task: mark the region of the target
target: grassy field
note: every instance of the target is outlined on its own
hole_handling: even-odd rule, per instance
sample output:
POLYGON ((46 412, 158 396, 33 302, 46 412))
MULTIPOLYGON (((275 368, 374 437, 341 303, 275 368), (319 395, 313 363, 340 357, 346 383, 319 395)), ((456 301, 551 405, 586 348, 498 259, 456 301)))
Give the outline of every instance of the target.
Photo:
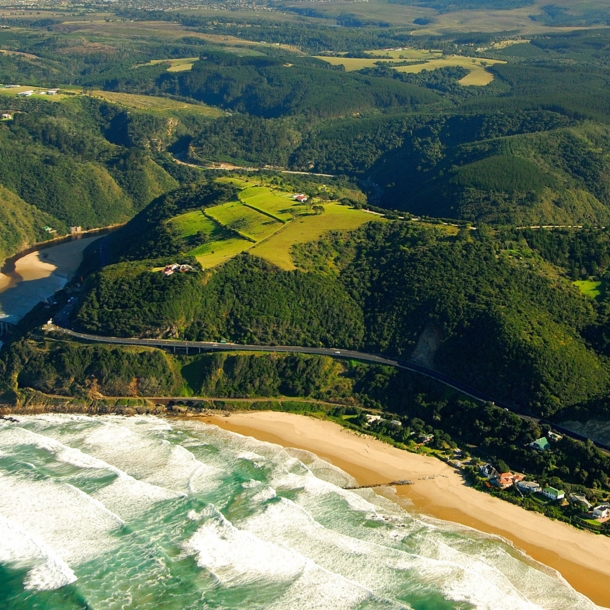
MULTIPOLYGON (((234 184, 242 189, 238 200, 205 209, 205 214, 198 210, 177 216, 169 221, 173 231, 184 238, 202 232, 210 236, 211 240, 187 253, 196 257, 203 268, 208 269, 223 263, 245 250, 267 260, 283 269, 295 269, 290 253, 293 244, 311 242, 330 230, 354 230, 369 221, 383 221, 381 217, 332 202, 324 204, 324 214, 307 213, 308 206, 296 203, 291 199, 292 193, 261 184, 260 180, 245 179, 236 177, 222 177, 217 181, 234 184), (286 209, 296 211, 299 215, 295 216, 286 209), (281 218, 283 222, 273 219, 269 215, 281 218), (240 238, 233 231, 237 231, 244 238, 240 238)), ((318 206, 322 202, 314 201, 318 206)))
POLYGON ((36 92, 30 97, 34 99, 43 99, 52 102, 58 102, 74 96, 74 92, 66 93, 60 93, 56 95, 41 95, 38 91, 47 91, 47 89, 25 85, 20 87, 10 88, 0 87, 0 95, 7 96, 15 96, 19 93, 25 91, 33 90, 36 92))
POLYGON ((149 112, 181 112, 204 115, 211 117, 218 117, 224 114, 221 110, 204 105, 184 103, 163 97, 123 93, 96 90, 91 92, 92 96, 109 101, 116 104, 135 109, 145 110, 149 112))
POLYGON ((600 295, 604 295, 606 291, 606 283, 603 281, 599 281, 583 280, 581 281, 575 281, 573 285, 577 286, 581 293, 593 299, 597 299, 600 295))
POLYGON ((204 269, 212 268, 229 260, 252 246, 252 242, 234 237, 232 238, 211 242, 198 247, 189 253, 195 257, 204 269))
POLYGON ((290 212, 297 213, 304 211, 305 207, 292 199, 292 193, 288 193, 280 191, 276 191, 264 186, 256 186, 247 188, 240 192, 239 199, 247 205, 263 211, 283 221, 291 220, 293 214, 290 212))
POLYGON ((169 64, 167 71, 170 72, 175 72, 190 71, 192 68, 195 62, 200 59, 197 57, 193 57, 189 58, 167 59, 152 60, 146 64, 141 65, 155 65, 163 63, 169 64))
POLYGON ((182 237, 188 237, 202 232, 212 237, 220 234, 221 230, 218 224, 211 219, 207 217, 199 210, 172 218, 168 223, 174 232, 182 237))
POLYGON ((299 243, 304 243, 318 239, 325 233, 332 230, 354 230, 369 221, 381 221, 380 217, 336 203, 324 204, 325 213, 318 215, 299 216, 289 223, 269 239, 251 248, 250 253, 265 259, 283 269, 290 270, 295 268, 290 253, 292 246, 299 243))
POLYGON ((224 204, 207 209, 206 214, 223 226, 238 232, 256 242, 265 239, 281 228, 282 224, 278 221, 271 218, 244 205, 240 202, 229 202, 224 204))
POLYGON ((486 70, 486 66, 504 62, 497 60, 454 55, 442 57, 438 51, 406 50, 388 52, 382 51, 375 52, 380 55, 387 54, 393 55, 394 59, 385 59, 381 57, 377 59, 369 59, 319 56, 318 58, 323 60, 332 65, 343 65, 348 72, 374 66, 379 61, 385 61, 389 63, 412 60, 420 62, 425 59, 425 63, 418 63, 394 67, 398 71, 408 73, 418 73, 424 70, 433 70, 444 67, 460 66, 468 70, 469 74, 459 81, 463 86, 484 86, 493 81, 493 75, 486 70), (400 59, 400 55, 404 55, 404 59, 400 59))

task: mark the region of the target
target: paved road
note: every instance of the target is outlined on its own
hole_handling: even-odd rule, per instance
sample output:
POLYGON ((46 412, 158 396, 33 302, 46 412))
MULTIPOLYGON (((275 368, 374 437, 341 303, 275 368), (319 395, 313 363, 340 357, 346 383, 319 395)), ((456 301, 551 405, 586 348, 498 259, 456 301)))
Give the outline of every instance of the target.
POLYGON ((51 330, 62 333, 77 339, 106 344, 131 345, 145 346, 176 350, 184 350, 188 353, 196 353, 204 351, 236 351, 298 353, 327 356, 334 358, 348 359, 398 368, 421 374, 441 382, 481 402, 493 402, 492 398, 442 373, 419 365, 388 357, 351 350, 336 348, 324 348, 296 346, 252 345, 243 344, 210 342, 186 341, 167 339, 120 338, 94 335, 77 332, 54 324, 45 326, 44 330, 51 330))
MULTIPOLYGON (((109 344, 145 346, 176 350, 184 350, 188 355, 204 351, 236 351, 298 353, 327 356, 334 358, 350 359, 368 363, 389 366, 417 373, 440 382, 480 402, 488 402, 513 413, 523 419, 550 425, 555 431, 578 440, 589 440, 584 436, 546 420, 530 416, 515 407, 500 402, 440 372, 412 363, 378 355, 337 348, 323 348, 296 346, 253 345, 229 343, 186 341, 166 339, 117 338, 81 333, 52 324, 43 326, 44 330, 59 332, 77 339, 99 343, 109 344)), ((594 444, 606 454, 610 454, 610 446, 598 442, 593 440, 594 444)))

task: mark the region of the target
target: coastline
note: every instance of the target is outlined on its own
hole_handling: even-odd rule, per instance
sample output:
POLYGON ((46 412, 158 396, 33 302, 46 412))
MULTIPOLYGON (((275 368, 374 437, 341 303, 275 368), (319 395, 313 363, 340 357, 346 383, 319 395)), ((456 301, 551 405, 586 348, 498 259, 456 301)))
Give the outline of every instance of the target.
POLYGON ((466 526, 507 539, 517 548, 535 560, 558 571, 571 586, 602 607, 610 607, 610 538, 574 528, 566 523, 555 521, 466 486, 460 474, 443 462, 435 458, 400 450, 371 437, 363 437, 334 423, 291 413, 265 411, 257 412, 232 413, 230 418, 216 415, 197 418, 226 430, 284 446, 308 450, 329 461, 355 478, 359 484, 375 484, 410 478, 416 484, 396 488, 398 496, 411 502, 415 512, 466 526))

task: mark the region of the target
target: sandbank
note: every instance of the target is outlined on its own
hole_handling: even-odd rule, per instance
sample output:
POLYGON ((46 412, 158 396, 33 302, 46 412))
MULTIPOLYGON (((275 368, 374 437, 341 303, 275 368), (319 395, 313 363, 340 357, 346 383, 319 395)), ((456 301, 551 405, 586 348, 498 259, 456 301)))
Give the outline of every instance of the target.
POLYGON ((41 301, 54 295, 56 291, 60 290, 76 272, 82 261, 85 248, 101 236, 97 235, 51 246, 25 254, 15 261, 13 270, 0 275, 0 318, 11 323, 15 324, 37 305, 41 301))
POLYGON ((438 459, 401 450, 370 437, 357 434, 331 422, 294 414, 278 412, 248 412, 233 414, 229 417, 213 416, 201 418, 226 430, 285 446, 308 450, 328 460, 351 475, 361 484, 383 483, 398 480, 411 479, 415 484, 396 488, 398 493, 412 502, 415 511, 437 518, 462 524, 484 532, 501 536, 534 559, 557 570, 576 589, 601 606, 610 608, 610 538, 577 529, 569 525, 526 510, 466 486, 459 473, 438 459))

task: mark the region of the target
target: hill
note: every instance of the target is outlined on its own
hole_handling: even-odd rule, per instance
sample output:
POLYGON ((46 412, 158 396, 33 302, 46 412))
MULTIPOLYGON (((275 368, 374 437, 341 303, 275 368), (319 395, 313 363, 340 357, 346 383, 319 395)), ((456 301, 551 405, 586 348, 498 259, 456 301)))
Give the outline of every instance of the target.
POLYGON ((66 95, 59 99, 20 99, 13 96, 0 95, 4 108, 11 111, 12 119, 0 122, 0 180, 8 226, 13 226, 13 236, 2 243, 5 247, 0 258, 15 253, 21 246, 48 236, 42 228, 49 225, 59 234, 64 234, 69 226, 81 226, 86 229, 127 221, 159 195, 175 188, 179 183, 165 168, 183 180, 173 162, 168 164, 158 150, 178 137, 185 130, 184 121, 190 124, 209 120, 213 113, 190 114, 189 105, 174 102, 151 111, 128 109, 129 94, 110 102, 91 97, 66 95))
POLYGON ((217 268, 165 277, 161 271, 166 263, 197 259, 185 250, 183 238, 171 232, 177 222, 182 223, 195 205, 205 213, 198 223, 226 208, 224 201, 236 198, 233 185, 213 182, 189 192, 180 191, 161 198, 114 236, 114 260, 127 261, 106 267, 90 278, 73 318, 77 329, 116 336, 180 336, 188 339, 277 344, 337 346, 416 359, 513 405, 547 416, 604 394, 610 380, 603 343, 591 340, 606 324, 592 300, 581 294, 565 275, 572 262, 543 260, 537 250, 561 252, 563 248, 525 242, 521 236, 501 236, 482 229, 478 232, 406 221, 370 222, 350 233, 336 231, 293 244, 290 253, 291 266, 283 269, 259 258, 256 246, 217 268))

